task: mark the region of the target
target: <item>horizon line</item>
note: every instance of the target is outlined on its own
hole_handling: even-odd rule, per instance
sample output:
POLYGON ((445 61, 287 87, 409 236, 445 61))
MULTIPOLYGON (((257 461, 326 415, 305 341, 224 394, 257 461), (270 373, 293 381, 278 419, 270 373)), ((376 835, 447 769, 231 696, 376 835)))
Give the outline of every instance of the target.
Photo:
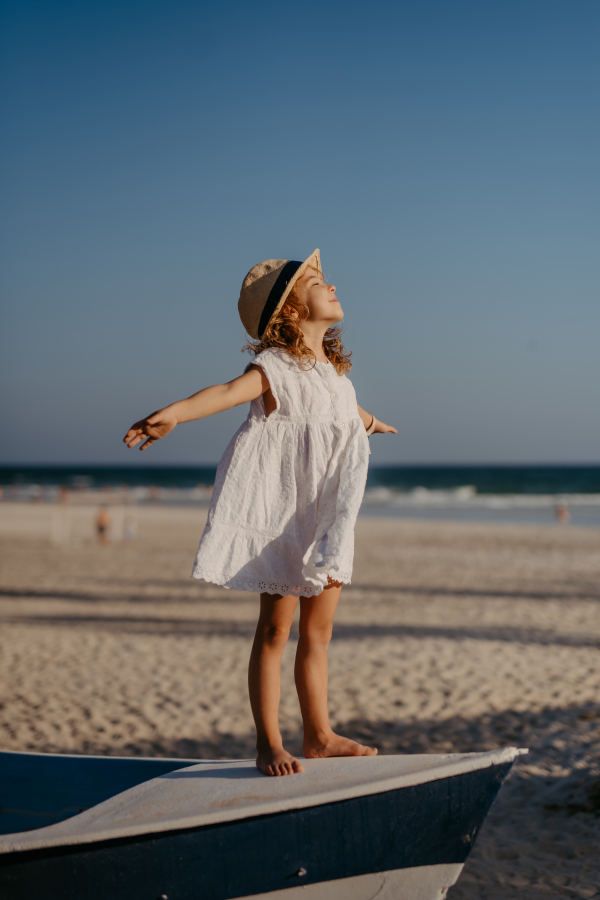
MULTIPOLYGON (((164 468, 214 468, 218 467, 218 462, 179 462, 171 463, 159 462, 155 463, 127 462, 119 463, 113 462, 0 462, 0 468, 139 468, 143 467, 164 468)), ((553 467, 560 466, 583 467, 600 467, 600 460, 594 461, 563 461, 550 462, 531 461, 511 462, 499 462, 467 461, 455 462, 441 461, 435 462, 411 461, 371 463, 368 468, 387 467, 430 467, 437 466, 454 467, 553 467)))

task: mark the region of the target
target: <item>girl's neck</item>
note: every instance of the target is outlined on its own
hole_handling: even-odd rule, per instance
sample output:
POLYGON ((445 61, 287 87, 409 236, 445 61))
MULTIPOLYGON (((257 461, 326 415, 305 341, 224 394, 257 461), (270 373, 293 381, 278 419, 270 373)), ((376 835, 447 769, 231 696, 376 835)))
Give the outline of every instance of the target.
POLYGON ((308 349, 313 352, 317 361, 322 362, 328 362, 323 346, 323 341, 328 325, 325 329, 319 328, 315 328, 315 323, 304 323, 302 325, 313 325, 310 327, 301 329, 304 337, 304 343, 308 349))

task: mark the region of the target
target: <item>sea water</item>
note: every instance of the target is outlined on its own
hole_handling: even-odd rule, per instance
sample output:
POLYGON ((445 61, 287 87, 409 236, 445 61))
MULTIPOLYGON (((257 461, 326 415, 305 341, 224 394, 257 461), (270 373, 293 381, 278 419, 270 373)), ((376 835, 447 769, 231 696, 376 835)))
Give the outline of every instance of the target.
MULTIPOLYGON (((600 526, 600 465, 424 465, 374 466, 370 467, 361 514, 406 517, 542 524, 551 524, 557 521, 557 510, 566 508, 572 525, 600 526)), ((128 491, 137 502, 208 505, 217 466, 155 466, 139 465, 117 466, 14 466, 0 466, 0 483, 3 499, 10 500, 53 502, 59 498, 61 490, 104 494, 114 491, 128 491)))

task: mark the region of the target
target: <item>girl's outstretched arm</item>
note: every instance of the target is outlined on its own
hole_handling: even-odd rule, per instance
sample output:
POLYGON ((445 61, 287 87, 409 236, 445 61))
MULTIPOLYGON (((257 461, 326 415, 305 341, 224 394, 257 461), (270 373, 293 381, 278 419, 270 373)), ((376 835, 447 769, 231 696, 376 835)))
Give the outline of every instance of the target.
POLYGON ((146 438, 139 450, 145 449, 174 429, 177 424, 203 418, 255 399, 269 389, 269 383, 267 377, 259 367, 254 367, 246 373, 228 383, 211 386, 200 391, 186 399, 178 401, 133 424, 123 439, 130 449, 146 438))
MULTIPOLYGON (((376 425, 372 433, 392 433, 397 434, 397 429, 392 426, 389 426, 378 420, 376 420, 376 425)), ((366 430, 369 429, 373 421, 373 415, 367 412, 358 405, 358 411, 366 430)))

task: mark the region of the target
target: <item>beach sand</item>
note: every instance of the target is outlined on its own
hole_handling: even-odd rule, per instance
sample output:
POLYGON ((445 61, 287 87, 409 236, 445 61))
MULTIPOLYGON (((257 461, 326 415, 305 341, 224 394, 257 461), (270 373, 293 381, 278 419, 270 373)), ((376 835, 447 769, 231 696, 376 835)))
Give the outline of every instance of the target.
MULTIPOLYGON (((381 753, 467 751, 516 745, 531 749, 515 766, 483 828, 458 884, 449 892, 452 899, 600 898, 600 530, 363 518, 357 523, 354 583, 343 590, 330 651, 330 707, 333 724, 345 734, 376 745, 381 753)), ((56 506, 1 503, 0 508, 1 718, 0 749, 217 758, 253 756, 253 731, 246 686, 246 667, 257 613, 258 595, 231 591, 190 580, 191 567, 206 510, 149 506, 139 509, 138 541, 99 547, 93 537, 93 508, 73 507, 70 546, 53 546, 48 536, 57 533, 56 506)), ((289 750, 301 752, 300 715, 293 685, 293 640, 284 657, 281 721, 289 750)))

